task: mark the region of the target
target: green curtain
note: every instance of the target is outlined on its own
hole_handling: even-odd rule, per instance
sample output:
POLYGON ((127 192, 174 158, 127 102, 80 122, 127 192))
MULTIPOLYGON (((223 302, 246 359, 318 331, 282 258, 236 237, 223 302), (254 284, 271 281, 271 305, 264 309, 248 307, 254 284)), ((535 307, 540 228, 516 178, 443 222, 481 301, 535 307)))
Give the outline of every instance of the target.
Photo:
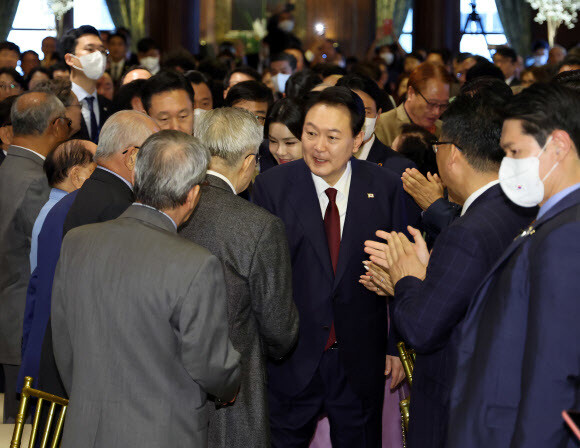
POLYGON ((393 16, 393 31, 398 38, 401 35, 405 21, 407 17, 409 10, 412 6, 413 0, 396 0, 394 5, 393 16))
POLYGON ((112 19, 116 27, 126 27, 131 31, 133 48, 136 44, 141 38, 145 37, 145 0, 106 0, 107 5, 112 19))
POLYGON ((509 44, 520 55, 525 58, 531 52, 531 10, 527 3, 522 0, 496 0, 496 3, 500 19, 503 25, 504 31, 509 44))
POLYGON ((19 2, 19 0, 0 0, 0 41, 6 40, 11 30, 12 26, 19 2))

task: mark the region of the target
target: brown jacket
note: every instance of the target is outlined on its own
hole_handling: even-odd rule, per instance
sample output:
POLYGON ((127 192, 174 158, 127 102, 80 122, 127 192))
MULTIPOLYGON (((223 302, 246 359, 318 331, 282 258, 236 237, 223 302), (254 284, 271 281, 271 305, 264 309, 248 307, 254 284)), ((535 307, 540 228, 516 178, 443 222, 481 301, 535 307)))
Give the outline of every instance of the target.
MULTIPOLYGON (((407 113, 404 108, 404 102, 396 108, 382 114, 381 114, 377 122, 375 133, 378 139, 387 146, 391 147, 393 142, 397 136, 401 134, 401 129, 404 124, 411 124, 411 121, 407 113)), ((439 120, 435 123, 436 127, 435 136, 439 138, 441 127, 441 121, 439 120)))

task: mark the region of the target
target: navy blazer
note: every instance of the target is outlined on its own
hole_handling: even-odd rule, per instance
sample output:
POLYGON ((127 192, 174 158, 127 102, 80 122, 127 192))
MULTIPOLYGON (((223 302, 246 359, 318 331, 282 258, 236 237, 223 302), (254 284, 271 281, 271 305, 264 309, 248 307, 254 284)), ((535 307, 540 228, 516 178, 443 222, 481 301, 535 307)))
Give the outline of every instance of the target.
POLYGON ((400 175, 404 173, 407 168, 417 168, 416 164, 409 159, 396 152, 391 147, 384 145, 375 135, 375 139, 366 160, 389 169, 400 175))
POLYGON ((444 447, 447 422, 448 401, 455 363, 457 339, 456 330, 464 317, 475 290, 486 274, 520 230, 530 223, 538 209, 517 207, 504 195, 499 184, 490 188, 474 201, 464 214, 443 230, 435 242, 424 281, 408 276, 397 282, 391 308, 392 318, 398 332, 406 343, 415 349, 417 354, 413 378, 408 444, 410 448, 444 447))
POLYGON ((407 223, 402 184, 398 176, 371 163, 351 158, 352 175, 346 216, 342 236, 336 276, 333 271, 319 202, 310 170, 303 159, 270 169, 257 177, 254 189, 254 202, 282 219, 285 224, 292 262, 293 297, 300 314, 300 332, 297 347, 283 362, 270 365, 269 383, 272 388, 289 396, 296 395, 308 385, 317 368, 329 335, 330 325, 334 322, 342 361, 351 386, 360 396, 375 399, 382 399, 381 389, 384 389, 384 365, 387 348, 387 311, 386 300, 365 289, 358 281, 363 269, 362 261, 368 258, 364 252, 364 240, 375 238, 376 229, 404 231, 407 223))
POLYGON ((27 293, 23 329, 22 352, 22 361, 18 377, 17 392, 21 391, 25 376, 31 376, 34 380, 33 387, 38 387, 39 369, 42 345, 50 315, 51 304, 52 286, 56 266, 59 258, 63 235, 63 225, 67 214, 79 190, 77 190, 62 198, 50 211, 47 215, 38 238, 38 260, 37 267, 33 273, 29 282, 27 293))
POLYGON ((579 288, 580 283, 580 191, 576 190, 563 198, 515 240, 488 273, 471 304, 463 324, 458 352, 457 373, 451 394, 448 444, 450 448, 494 447, 527 448, 541 448, 578 447, 571 432, 566 429, 561 416, 562 409, 580 409, 580 326, 577 321, 580 314, 579 288))

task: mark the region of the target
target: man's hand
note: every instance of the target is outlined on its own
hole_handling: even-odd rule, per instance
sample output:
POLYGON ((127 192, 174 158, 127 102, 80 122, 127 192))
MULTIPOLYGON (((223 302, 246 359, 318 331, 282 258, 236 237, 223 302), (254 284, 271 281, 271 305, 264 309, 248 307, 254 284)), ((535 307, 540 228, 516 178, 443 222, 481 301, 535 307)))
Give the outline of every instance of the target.
MULTIPOLYGON (((417 256, 423 265, 427 265, 430 258, 430 254, 425 241, 422 236, 420 231, 410 226, 407 226, 407 229, 414 240, 413 247, 417 256)), ((380 230, 376 232, 377 237, 387 240, 389 233, 384 231, 380 230)), ((386 260, 386 254, 385 256, 385 262, 386 260)), ((381 246, 384 248, 385 245, 381 246)))
MULTIPOLYGON (((385 236, 388 242, 387 249, 385 252, 386 262, 389 267, 388 271, 395 286, 402 277, 411 276, 424 280, 426 273, 426 266, 418 257, 413 244, 407 238, 404 234, 393 232, 389 234, 385 232, 385 236)), ((371 255, 370 260, 376 262, 382 260, 371 255)))
POLYGON ((427 173, 427 177, 423 176, 416 168, 410 169, 408 167, 402 175, 403 189, 410 195, 411 195, 420 208, 425 211, 432 204, 437 200, 444 197, 444 186, 441 180, 437 174, 431 176, 431 173, 427 173))
POLYGON ((390 389, 393 390, 405 379, 405 374, 404 369, 400 360, 398 357, 387 355, 386 357, 385 376, 391 375, 391 380, 390 389))

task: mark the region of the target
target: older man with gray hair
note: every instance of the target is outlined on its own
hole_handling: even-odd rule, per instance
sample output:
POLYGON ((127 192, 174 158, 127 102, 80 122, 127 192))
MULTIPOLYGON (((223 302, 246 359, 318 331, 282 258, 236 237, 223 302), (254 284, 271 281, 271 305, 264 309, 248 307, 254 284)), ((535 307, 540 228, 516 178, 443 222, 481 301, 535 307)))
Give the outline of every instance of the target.
POLYGON ((298 313, 292 299, 290 258, 283 222, 265 210, 235 195, 247 188, 254 174, 263 130, 253 114, 241 109, 223 108, 209 111, 197 121, 196 134, 209 148, 211 155, 210 168, 207 173, 206 185, 202 186, 200 202, 190 220, 181 230, 181 235, 206 248, 220 259, 225 273, 228 312, 227 317, 232 343, 242 356, 242 376, 239 394, 234 405, 222 406, 219 402, 210 406, 209 447, 270 447, 270 436, 266 387, 266 368, 267 356, 279 360, 292 349, 298 334, 298 313))
POLYGON ((137 157, 134 186, 136 201, 116 220, 73 229, 65 237, 54 281, 52 314, 56 361, 70 400, 62 441, 62 448, 92 447, 117 448, 134 446, 145 447, 207 447, 207 423, 206 396, 210 394, 227 402, 234 398, 239 385, 240 358, 228 338, 225 283, 219 260, 208 251, 177 236, 177 227, 189 217, 196 206, 209 160, 207 149, 194 137, 180 132, 167 130, 152 136, 144 143, 137 157))
POLYGON ((21 338, 27 286, 30 275, 29 257, 33 225, 41 209, 49 198, 50 188, 43 167, 44 158, 68 136, 69 124, 63 104, 53 94, 35 92, 24 94, 17 99, 11 110, 11 120, 14 134, 13 143, 8 149, 7 156, 0 168, 0 335, 0 363, 3 367, 5 380, 4 421, 14 421, 17 411, 16 388, 16 380, 21 359, 21 338))

